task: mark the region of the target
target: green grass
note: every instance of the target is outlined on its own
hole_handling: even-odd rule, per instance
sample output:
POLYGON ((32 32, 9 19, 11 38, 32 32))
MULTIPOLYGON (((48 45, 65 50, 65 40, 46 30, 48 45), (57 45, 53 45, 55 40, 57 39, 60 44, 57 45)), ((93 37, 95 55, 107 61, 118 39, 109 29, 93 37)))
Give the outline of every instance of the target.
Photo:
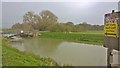
POLYGON ((87 31, 85 32, 72 32, 75 34, 96 34, 103 35, 105 33, 102 31, 87 31))
POLYGON ((0 68, 2 64, 2 42, 0 38, 0 68))
POLYGON ((5 66, 53 66, 57 65, 57 63, 51 59, 49 58, 41 58, 32 54, 18 51, 17 49, 13 48, 3 41, 2 44, 2 65, 5 66))
POLYGON ((103 33, 102 31, 88 31, 86 32, 74 32, 70 33, 60 32, 41 32, 41 36, 40 37, 44 38, 48 38, 61 39, 68 41, 77 42, 83 43, 92 44, 102 45, 103 43, 103 38, 104 40, 103 33))

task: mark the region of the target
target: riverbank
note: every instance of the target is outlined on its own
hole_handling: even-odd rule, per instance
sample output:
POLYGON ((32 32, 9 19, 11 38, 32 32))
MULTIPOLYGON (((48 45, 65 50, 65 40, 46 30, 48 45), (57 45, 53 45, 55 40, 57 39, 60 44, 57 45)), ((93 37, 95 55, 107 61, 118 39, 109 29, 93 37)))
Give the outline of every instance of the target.
POLYGON ((85 32, 71 32, 67 33, 63 32, 40 32, 41 35, 39 36, 42 38, 47 38, 60 39, 68 41, 76 42, 89 44, 102 45, 103 45, 104 35, 103 36, 103 31, 89 31, 85 32))
POLYGON ((2 66, 57 66, 58 65, 55 61, 50 58, 41 58, 43 57, 39 58, 39 57, 29 53, 24 52, 20 52, 20 51, 14 48, 13 48, 10 46, 4 41, 2 41, 2 66))

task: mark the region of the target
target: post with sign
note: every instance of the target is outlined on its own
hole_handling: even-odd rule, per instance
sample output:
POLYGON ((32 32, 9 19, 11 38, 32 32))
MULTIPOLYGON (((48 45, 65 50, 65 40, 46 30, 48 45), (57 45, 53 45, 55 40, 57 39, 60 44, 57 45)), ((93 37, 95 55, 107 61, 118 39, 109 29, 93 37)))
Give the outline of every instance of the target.
POLYGON ((111 66, 111 62, 110 59, 111 61, 111 56, 113 56, 112 51, 114 50, 112 49, 119 51, 120 51, 120 38, 119 40, 120 36, 120 20, 119 15, 120 17, 120 12, 114 12, 114 11, 113 9, 112 13, 105 14, 104 19, 104 46, 108 48, 107 53, 107 66, 110 67, 111 66))

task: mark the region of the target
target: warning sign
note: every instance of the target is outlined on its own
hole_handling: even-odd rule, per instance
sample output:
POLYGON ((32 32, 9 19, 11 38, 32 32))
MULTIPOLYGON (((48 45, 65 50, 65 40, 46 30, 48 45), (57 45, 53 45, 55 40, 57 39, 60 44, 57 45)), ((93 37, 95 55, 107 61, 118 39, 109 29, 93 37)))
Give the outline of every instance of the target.
POLYGON ((116 22, 108 22, 110 23, 106 23, 104 26, 104 32, 106 36, 117 37, 118 37, 118 23, 116 22))
POLYGON ((104 15, 104 47, 106 47, 111 50, 112 49, 114 49, 120 51, 120 11, 116 12, 115 13, 113 9, 112 12, 113 13, 108 13, 104 15))
POLYGON ((118 19, 119 19, 117 14, 113 13, 115 14, 106 14, 105 17, 104 30, 104 32, 105 36, 116 37, 118 37, 118 19))

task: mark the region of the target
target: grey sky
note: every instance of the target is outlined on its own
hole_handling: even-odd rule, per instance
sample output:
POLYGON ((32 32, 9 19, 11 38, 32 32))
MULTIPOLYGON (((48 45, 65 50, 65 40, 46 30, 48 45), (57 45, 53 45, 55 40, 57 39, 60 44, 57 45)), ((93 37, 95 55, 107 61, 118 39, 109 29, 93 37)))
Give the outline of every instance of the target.
POLYGON ((89 2, 87 1, 92 2, 118 2, 120 0, 0 0, 3 2, 79 2, 84 1, 84 2, 86 1, 89 2))
POLYGON ((25 12, 32 11, 36 12, 37 13, 41 12, 43 10, 47 9, 51 11, 56 15, 58 16, 60 22, 64 22, 71 21, 75 23, 76 24, 83 22, 84 22, 84 21, 89 23, 90 24, 101 24, 99 25, 103 24, 103 17, 105 13, 111 12, 112 8, 113 9, 117 10, 119 8, 117 7, 118 3, 116 2, 93 2, 81 4, 79 1, 79 3, 77 2, 3 2, 2 7, 2 21, 3 19, 2 23, 2 27, 4 28, 8 28, 11 27, 14 23, 18 22, 22 22, 22 18, 25 13, 25 12))
POLYGON ((2 26, 2 3, 0 1, 0 29, 2 26))

